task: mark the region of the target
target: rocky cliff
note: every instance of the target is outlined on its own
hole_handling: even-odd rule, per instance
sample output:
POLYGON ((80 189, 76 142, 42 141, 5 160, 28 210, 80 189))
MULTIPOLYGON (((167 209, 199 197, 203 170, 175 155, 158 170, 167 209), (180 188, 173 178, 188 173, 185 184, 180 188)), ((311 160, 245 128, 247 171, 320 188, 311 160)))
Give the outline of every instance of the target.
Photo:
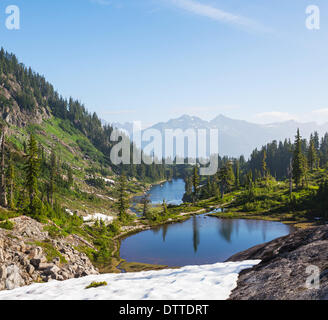
MULTIPOLYGON (((0 78, 0 119, 4 120, 7 124, 22 127, 32 123, 40 124, 43 120, 51 118, 51 113, 49 109, 43 106, 40 106, 36 99, 31 95, 31 103, 34 107, 29 109, 22 108, 21 103, 19 98, 22 91, 21 87, 14 77, 10 75, 6 77, 2 76, 0 78)), ((31 92, 34 91, 30 88, 31 92)))
POLYGON ((230 299, 235 300, 328 300, 328 226, 322 226, 320 227, 297 231, 285 237, 279 238, 268 243, 256 246, 243 252, 237 254, 228 259, 228 261, 240 261, 250 259, 259 259, 263 261, 260 264, 250 269, 242 271, 239 278, 237 287, 231 294, 230 299), (307 269, 310 265, 319 268, 320 276, 320 289, 308 289, 306 286, 307 279, 312 276, 307 269))
POLYGON ((77 251, 74 247, 81 245, 86 245, 86 241, 76 236, 70 236, 64 239, 52 239, 44 229, 44 225, 28 217, 22 216, 11 220, 14 224, 14 229, 9 231, 0 229, 0 290, 11 289, 30 284, 34 282, 47 282, 53 280, 65 280, 93 274, 98 274, 98 270, 94 268, 89 259, 85 254, 77 251))

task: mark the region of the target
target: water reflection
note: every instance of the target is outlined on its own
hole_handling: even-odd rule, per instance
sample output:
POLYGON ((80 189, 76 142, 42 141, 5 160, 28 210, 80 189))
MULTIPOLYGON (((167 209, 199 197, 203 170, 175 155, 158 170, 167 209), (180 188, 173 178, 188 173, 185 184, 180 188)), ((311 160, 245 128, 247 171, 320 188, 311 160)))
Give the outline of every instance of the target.
MULTIPOLYGON (((224 261, 234 254, 264 242, 270 241, 281 236, 286 235, 292 231, 290 227, 281 223, 268 221, 229 219, 219 219, 215 217, 206 217, 206 215, 192 216, 190 219, 180 223, 168 224, 130 236, 122 241, 120 251, 121 257, 129 262, 139 262, 172 266, 178 266, 214 263, 224 261)), ((184 191, 184 184, 183 180, 175 180, 169 183, 165 183, 163 187, 157 186, 153 187, 150 193, 150 198, 153 204, 157 203, 161 204, 164 198, 169 203, 180 204, 184 191)), ((222 211, 222 209, 217 209, 216 212, 222 211)))
POLYGON ((166 237, 169 226, 170 225, 166 224, 164 226, 163 224, 162 231, 162 237, 164 243, 166 238, 166 237))
POLYGON ((193 223, 192 221, 193 229, 193 245, 194 251, 196 254, 199 245, 200 243, 200 239, 198 225, 198 220, 195 215, 194 217, 193 215, 193 223))
POLYGON ((227 220, 222 220, 222 223, 219 224, 219 233, 222 237, 224 239, 229 243, 231 242, 231 237, 233 230, 236 225, 233 220, 229 219, 225 219, 227 220))
POLYGON ((224 261, 235 253, 242 251, 259 244, 288 234, 292 229, 288 226, 278 222, 250 220, 230 219, 220 219, 203 215, 194 216, 184 222, 164 225, 160 227, 133 235, 123 240, 121 244, 121 257, 129 261, 176 266, 213 263, 224 261))

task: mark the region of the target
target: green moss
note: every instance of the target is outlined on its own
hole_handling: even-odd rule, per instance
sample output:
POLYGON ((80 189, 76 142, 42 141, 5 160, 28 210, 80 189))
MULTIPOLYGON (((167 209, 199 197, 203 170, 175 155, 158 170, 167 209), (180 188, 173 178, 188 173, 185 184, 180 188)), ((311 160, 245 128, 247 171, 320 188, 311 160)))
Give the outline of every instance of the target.
POLYGON ((84 289, 97 288, 102 286, 106 286, 108 285, 107 282, 103 281, 105 282, 93 282, 84 289))

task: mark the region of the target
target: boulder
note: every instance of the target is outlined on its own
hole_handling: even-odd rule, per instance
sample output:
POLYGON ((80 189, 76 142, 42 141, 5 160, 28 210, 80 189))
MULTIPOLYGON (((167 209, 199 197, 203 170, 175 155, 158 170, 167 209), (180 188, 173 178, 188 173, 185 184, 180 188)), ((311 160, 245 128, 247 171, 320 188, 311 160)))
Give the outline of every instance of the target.
POLYGON ((31 218, 24 216, 12 219, 14 225, 14 229, 9 231, 0 228, 0 290, 13 289, 25 285, 29 285, 37 281, 65 280, 90 274, 98 274, 98 270, 92 265, 88 257, 72 247, 81 244, 80 238, 70 237, 63 239, 52 239, 44 229, 44 225, 31 218), (56 257, 49 263, 43 248, 38 243, 44 243, 58 251, 64 253, 63 256, 67 261, 62 264, 60 257, 56 257))
POLYGON ((228 259, 228 261, 262 260, 262 262, 250 269, 244 270, 240 273, 236 289, 231 294, 230 299, 235 300, 324 300, 328 299, 328 226, 322 226, 318 227, 297 231, 287 236, 273 240, 271 242, 259 245, 237 254, 228 259), (314 274, 314 270, 318 270, 319 284, 319 289, 312 286, 308 286, 308 282, 314 274))
POLYGON ((7 277, 5 283, 6 289, 11 290, 12 290, 23 285, 24 284, 24 280, 22 278, 20 274, 20 269, 15 265, 11 265, 7 267, 7 277))

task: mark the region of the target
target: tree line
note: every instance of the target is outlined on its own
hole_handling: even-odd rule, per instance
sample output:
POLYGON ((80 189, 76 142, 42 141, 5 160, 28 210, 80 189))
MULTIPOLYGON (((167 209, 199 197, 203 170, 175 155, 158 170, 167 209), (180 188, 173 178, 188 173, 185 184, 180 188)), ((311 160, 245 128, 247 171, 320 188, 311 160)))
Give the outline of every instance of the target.
MULTIPOLYGON (((290 183, 290 193, 292 193, 294 186, 297 191, 308 183, 309 174, 321 168, 328 169, 328 132, 320 140, 319 135, 316 131, 311 135, 309 140, 302 138, 299 130, 297 130, 294 143, 287 139, 283 142, 274 141, 263 146, 261 150, 255 149, 247 162, 242 155, 239 159, 226 157, 219 157, 219 168, 216 174, 210 177, 200 179, 197 166, 195 166, 192 172, 185 176, 185 190, 184 201, 194 203, 198 200, 205 199, 216 196, 222 198, 227 192, 240 187, 246 188, 252 191, 257 181, 272 179, 283 180, 288 179, 290 183)), ((326 183, 320 186, 320 194, 325 194, 326 183)))

